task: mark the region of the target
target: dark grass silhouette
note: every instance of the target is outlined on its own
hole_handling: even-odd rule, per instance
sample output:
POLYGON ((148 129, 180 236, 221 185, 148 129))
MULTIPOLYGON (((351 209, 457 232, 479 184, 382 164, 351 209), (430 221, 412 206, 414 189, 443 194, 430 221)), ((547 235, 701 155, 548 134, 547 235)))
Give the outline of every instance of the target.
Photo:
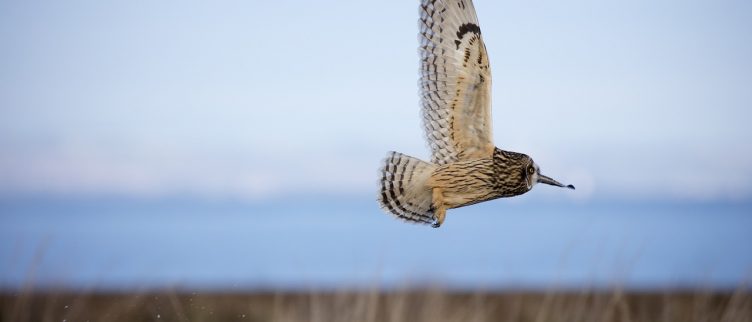
POLYGON ((752 292, 744 286, 735 291, 665 291, 625 292, 617 288, 611 291, 517 292, 466 292, 435 289, 418 289, 387 291, 356 291, 217 293, 173 291, 133 293, 23 291, 0 294, 0 318, 4 321, 317 321, 326 322, 351 321, 563 321, 752 321, 752 292))

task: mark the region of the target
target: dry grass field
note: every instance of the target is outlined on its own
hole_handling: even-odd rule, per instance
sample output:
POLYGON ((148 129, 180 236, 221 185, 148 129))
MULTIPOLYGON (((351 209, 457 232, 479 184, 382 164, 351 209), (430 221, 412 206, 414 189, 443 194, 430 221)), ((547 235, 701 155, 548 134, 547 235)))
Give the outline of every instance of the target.
POLYGON ((117 293, 32 292, 7 293, 0 295, 0 318, 4 321, 212 321, 302 321, 325 322, 350 321, 470 321, 474 322, 489 321, 541 322, 546 321, 600 322, 611 321, 675 321, 680 322, 703 321, 752 321, 752 292, 746 287, 733 292, 689 291, 653 292, 589 291, 544 292, 498 292, 479 293, 433 290, 285 292, 225 293, 181 292, 146 292, 137 294, 117 293))

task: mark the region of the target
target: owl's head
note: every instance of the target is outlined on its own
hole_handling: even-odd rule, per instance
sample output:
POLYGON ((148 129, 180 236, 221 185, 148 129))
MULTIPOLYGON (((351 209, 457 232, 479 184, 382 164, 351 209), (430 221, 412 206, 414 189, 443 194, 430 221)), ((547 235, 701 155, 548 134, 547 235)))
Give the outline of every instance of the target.
POLYGON ((536 183, 543 183, 555 186, 575 189, 574 185, 565 185, 551 178, 540 173, 540 167, 535 163, 531 157, 525 154, 501 150, 497 148, 494 154, 494 162, 497 167, 497 172, 500 176, 503 186, 507 189, 517 191, 513 194, 519 194, 531 190, 536 183))

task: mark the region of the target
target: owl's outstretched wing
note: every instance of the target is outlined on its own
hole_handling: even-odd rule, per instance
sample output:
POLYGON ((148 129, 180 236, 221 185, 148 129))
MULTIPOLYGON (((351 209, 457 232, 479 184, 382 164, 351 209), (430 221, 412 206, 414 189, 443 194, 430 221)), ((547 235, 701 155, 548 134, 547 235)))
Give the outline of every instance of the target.
POLYGON ((432 163, 443 164, 492 156, 494 146, 492 138, 491 99, 491 78, 489 62, 474 8, 471 0, 422 0, 420 10, 420 43, 421 75, 419 82, 424 125, 428 142, 432 152, 432 163))

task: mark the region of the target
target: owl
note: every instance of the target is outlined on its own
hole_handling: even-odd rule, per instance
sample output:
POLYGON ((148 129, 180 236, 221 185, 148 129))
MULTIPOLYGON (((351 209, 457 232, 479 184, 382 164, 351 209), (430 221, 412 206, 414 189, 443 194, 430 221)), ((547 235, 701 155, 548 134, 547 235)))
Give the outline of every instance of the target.
POLYGON ((430 162, 396 152, 390 152, 382 164, 378 200, 382 209, 398 218, 415 223, 430 224, 437 229, 443 224, 447 210, 503 197, 517 196, 530 191, 537 182, 574 189, 572 185, 566 186, 542 174, 539 167, 529 155, 499 149, 493 144, 491 109, 491 71, 489 60, 472 0, 422 0, 419 7, 420 96, 423 126, 431 153, 430 162))

